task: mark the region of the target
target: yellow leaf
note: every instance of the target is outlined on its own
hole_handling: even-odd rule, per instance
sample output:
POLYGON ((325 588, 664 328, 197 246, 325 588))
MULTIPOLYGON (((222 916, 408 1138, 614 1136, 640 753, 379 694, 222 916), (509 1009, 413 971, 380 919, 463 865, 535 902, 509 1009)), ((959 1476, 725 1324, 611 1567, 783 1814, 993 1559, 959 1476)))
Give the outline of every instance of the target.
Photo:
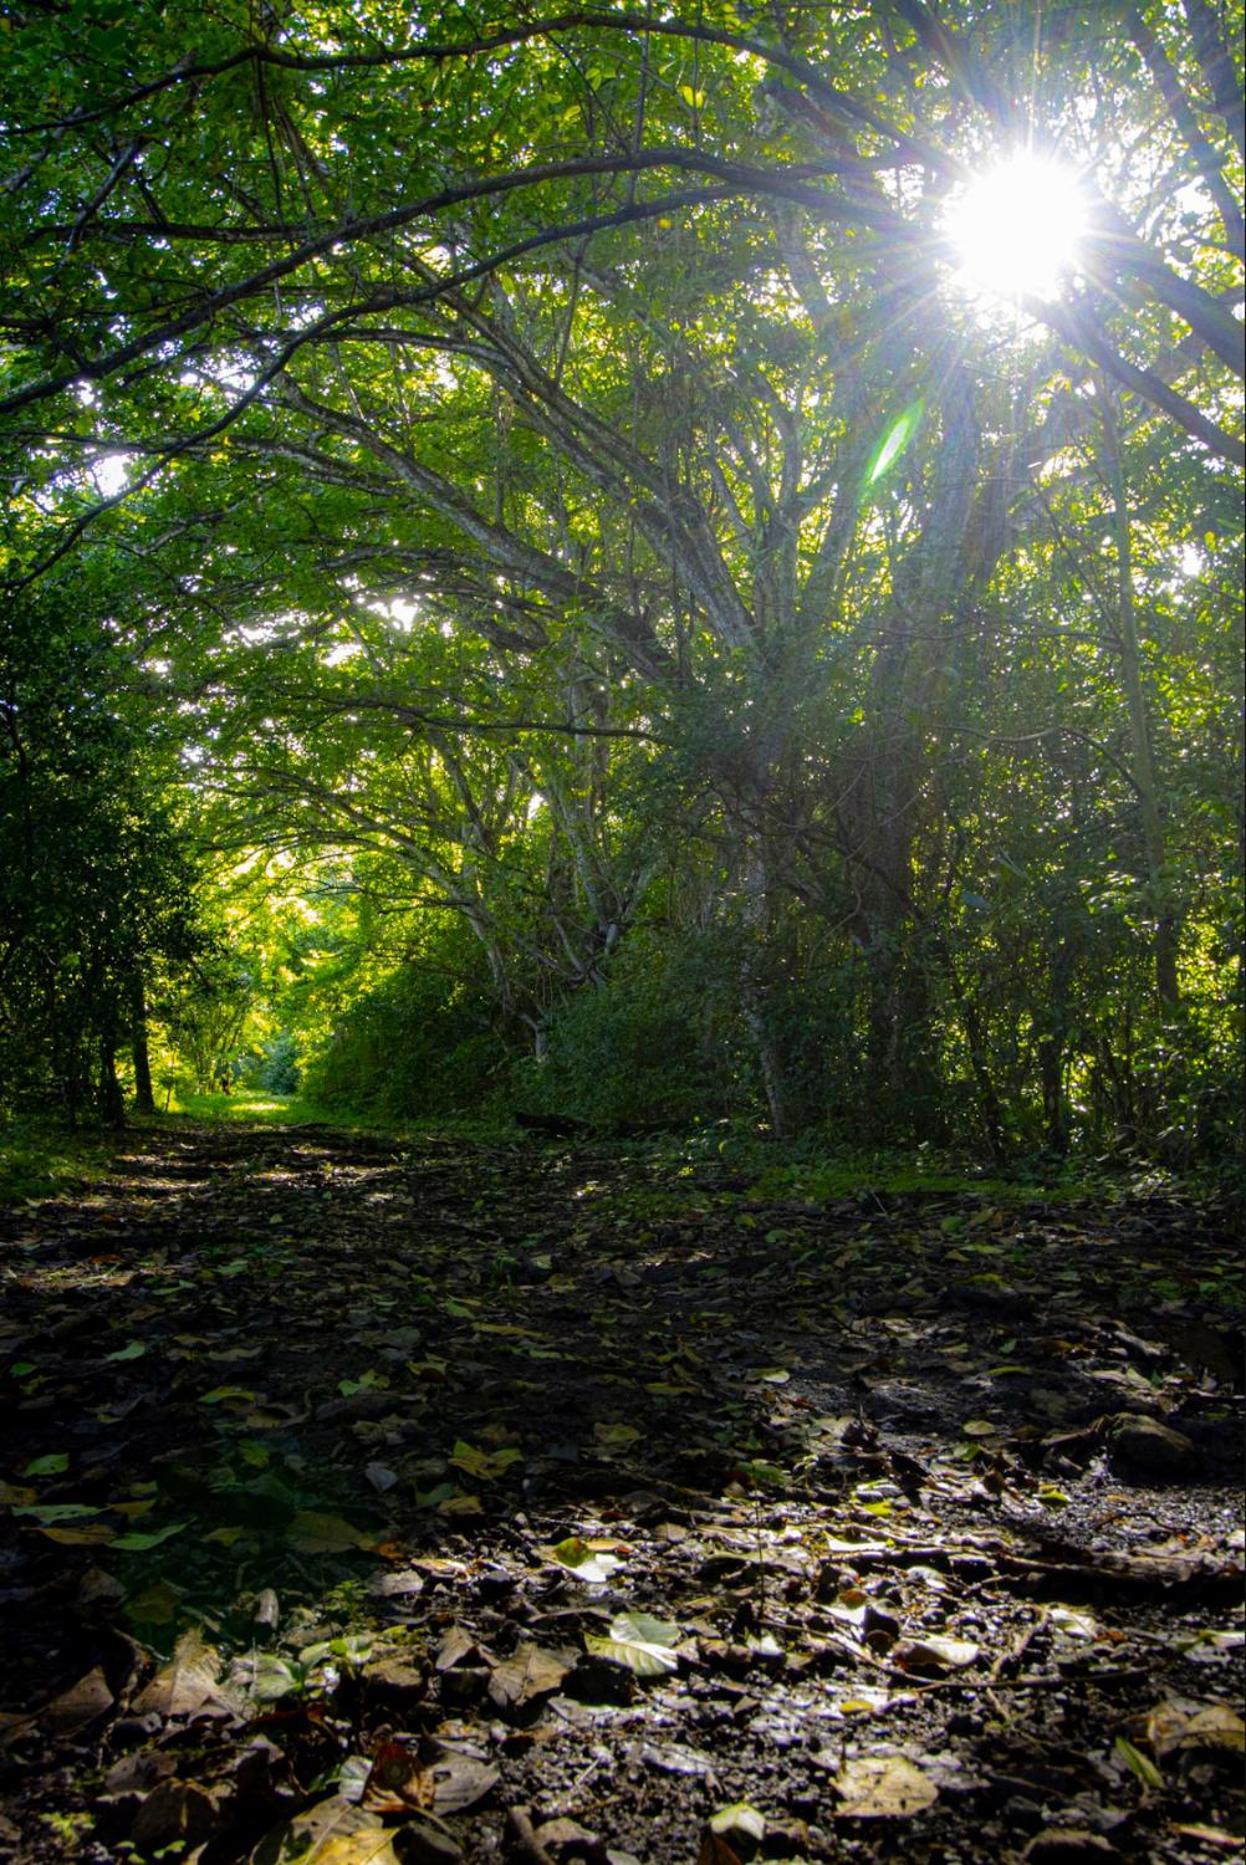
POLYGON ((619 1422, 597 1422, 594 1426, 594 1436, 598 1443, 609 1449, 625 1449, 636 1443, 642 1435, 637 1428, 628 1424, 619 1422))
POLYGON ((288 1538, 292 1547, 301 1552, 314 1553, 337 1553, 352 1550, 372 1550, 375 1546, 375 1537, 355 1527, 341 1517, 317 1511, 300 1511, 295 1517, 290 1527, 288 1538))

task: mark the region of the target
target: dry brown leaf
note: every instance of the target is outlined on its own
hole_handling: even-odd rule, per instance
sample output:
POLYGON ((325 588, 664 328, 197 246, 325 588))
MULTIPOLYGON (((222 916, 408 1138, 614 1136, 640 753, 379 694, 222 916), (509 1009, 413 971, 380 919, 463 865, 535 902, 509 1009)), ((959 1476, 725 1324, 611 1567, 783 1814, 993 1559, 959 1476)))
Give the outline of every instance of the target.
POLYGON ((317 1865, 401 1865, 389 1831, 372 1815, 338 1795, 321 1801, 270 1832, 251 1854, 251 1865, 317 1865))
POLYGON ((703 1833, 696 1865, 743 1865, 740 1856, 723 1836, 714 1832, 707 1826, 703 1833))
POLYGON ((501 1776, 498 1768, 464 1755, 447 1753, 431 1765, 434 1788, 434 1805, 439 1813, 460 1812, 473 1805, 491 1790, 501 1776))
POLYGON ((414 1749, 402 1742, 386 1742, 378 1749, 364 1783, 360 1803, 366 1811, 385 1814, 432 1809, 435 1797, 435 1786, 432 1774, 420 1761, 414 1749))
POLYGON ((113 1706, 114 1697, 101 1667, 96 1667, 68 1689, 54 1699, 34 1718, 43 1730, 59 1736, 69 1736, 87 1727, 113 1706))
POLYGON ((577 1654, 548 1650, 531 1643, 520 1644, 512 1657, 502 1662, 494 1669, 489 1686, 489 1696, 499 1708, 520 1707, 557 1689, 575 1665, 577 1654))
POLYGON ((1162 1758, 1177 1751, 1195 1749, 1221 1750, 1240 1754, 1246 1751, 1246 1723, 1228 1704, 1189 1705, 1167 1702, 1159 1705, 1148 1717, 1147 1737, 1157 1757, 1162 1758))
POLYGON ((844 1802, 836 1811, 836 1818, 843 1819, 903 1818, 915 1815, 933 1804, 938 1797, 938 1788, 922 1771, 901 1756, 876 1756, 846 1762, 834 1783, 844 1802))
POLYGON ((140 1694, 133 1706, 136 1714, 143 1715, 153 1712, 163 1717, 208 1715, 217 1716, 233 1714, 236 1707, 219 1683, 221 1661, 218 1653, 206 1643, 197 1629, 190 1629, 178 1639, 171 1659, 156 1674, 140 1694))

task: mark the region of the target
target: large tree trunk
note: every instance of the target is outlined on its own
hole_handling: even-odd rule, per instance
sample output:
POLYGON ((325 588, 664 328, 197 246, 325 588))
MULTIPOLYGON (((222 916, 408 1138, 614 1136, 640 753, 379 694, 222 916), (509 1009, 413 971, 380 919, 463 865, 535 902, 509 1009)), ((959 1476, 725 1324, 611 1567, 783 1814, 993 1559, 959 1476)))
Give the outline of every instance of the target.
POLYGON ((970 574, 966 553, 977 466, 978 434, 970 387, 962 369, 950 373, 943 397, 943 429, 928 512, 921 537, 896 568, 889 635, 878 655, 872 679, 872 745, 858 768, 851 811, 860 898, 858 918, 872 985, 866 1074, 870 1104, 883 1118, 934 1141, 945 1137, 946 1127, 932 1018, 930 969, 937 956, 919 936, 914 841, 925 773, 927 734, 945 678, 951 636, 942 636, 970 574))

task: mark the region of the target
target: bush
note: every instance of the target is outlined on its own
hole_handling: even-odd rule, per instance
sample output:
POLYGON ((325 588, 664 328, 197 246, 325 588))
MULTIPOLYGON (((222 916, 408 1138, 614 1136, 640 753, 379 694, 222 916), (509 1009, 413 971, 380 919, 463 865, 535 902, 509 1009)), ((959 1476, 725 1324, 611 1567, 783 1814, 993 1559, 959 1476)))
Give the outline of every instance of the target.
POLYGON ((448 977, 445 970, 414 961, 396 970, 355 1002, 339 1022, 322 1051, 302 1068, 302 1087, 311 1099, 324 1107, 365 1112, 388 1118, 415 1118, 482 1111, 495 1095, 508 1059, 506 1047, 493 1028, 490 1002, 482 991, 448 977))
POLYGON ((574 993, 550 1021, 547 1060, 531 1069, 524 1086, 544 1110, 574 1115, 606 1128, 636 1125, 691 1126, 696 1119, 718 1118, 747 1104, 754 1092, 751 1061, 738 1008, 737 969, 726 937, 702 933, 679 944, 663 945, 655 935, 638 931, 615 955, 606 983, 574 993))
POLYGON ((289 1032, 282 1032, 263 1045, 261 1054, 247 1073, 248 1084, 272 1094, 293 1095, 300 1086, 299 1047, 296 1036, 289 1032))

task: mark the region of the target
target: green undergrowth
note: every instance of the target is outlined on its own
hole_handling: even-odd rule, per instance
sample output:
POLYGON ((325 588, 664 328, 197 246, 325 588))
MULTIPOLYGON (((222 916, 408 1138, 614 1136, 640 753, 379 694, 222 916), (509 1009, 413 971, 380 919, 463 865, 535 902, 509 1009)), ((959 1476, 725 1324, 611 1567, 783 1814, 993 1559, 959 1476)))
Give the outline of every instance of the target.
POLYGON ((0 1120, 0 1203, 14 1203, 78 1190, 106 1173, 119 1144, 114 1134, 96 1129, 72 1130, 45 1119, 0 1120))
POLYGON ((131 1116, 122 1135, 95 1128, 68 1129, 49 1120, 14 1118, 0 1125, 0 1204, 74 1191, 105 1175, 115 1152, 145 1130, 174 1131, 181 1125, 262 1128, 312 1126, 410 1144, 431 1138, 481 1144, 587 1146, 637 1161, 638 1170, 657 1171, 671 1194, 680 1183, 719 1168, 742 1182, 738 1189, 752 1200, 826 1202, 861 1196, 965 1195, 1009 1205, 1184 1194, 1233 1201, 1224 1179, 1178 1174, 1153 1165, 1081 1160, 1019 1159, 1000 1170, 971 1158, 921 1147, 867 1152, 841 1151, 812 1136, 782 1143, 744 1124, 722 1121, 681 1132, 624 1140, 596 1137, 550 1141, 521 1131, 508 1119, 455 1116, 410 1122, 381 1121, 373 1114, 326 1107, 312 1098, 240 1088, 228 1094, 180 1094, 153 1117, 131 1116))
POLYGON ((715 1166, 749 1181, 748 1194, 755 1199, 828 1201, 862 1195, 970 1195, 1007 1204, 1172 1195, 1180 1191, 1217 1195, 1224 1187, 1201 1176, 1182 1175, 1150 1163, 1021 1156, 1003 1168, 991 1168, 969 1155, 920 1146, 867 1152, 836 1149, 817 1136, 779 1142, 750 1124, 726 1120, 644 1138, 618 1139, 602 1136, 547 1141, 518 1129, 508 1118, 454 1115, 415 1121, 383 1121, 373 1113, 326 1107, 310 1099, 238 1090, 229 1095, 182 1096, 174 1111, 204 1123, 286 1126, 317 1124, 345 1132, 383 1136, 405 1144, 424 1138, 457 1139, 466 1143, 587 1146, 688 1176, 715 1166))

